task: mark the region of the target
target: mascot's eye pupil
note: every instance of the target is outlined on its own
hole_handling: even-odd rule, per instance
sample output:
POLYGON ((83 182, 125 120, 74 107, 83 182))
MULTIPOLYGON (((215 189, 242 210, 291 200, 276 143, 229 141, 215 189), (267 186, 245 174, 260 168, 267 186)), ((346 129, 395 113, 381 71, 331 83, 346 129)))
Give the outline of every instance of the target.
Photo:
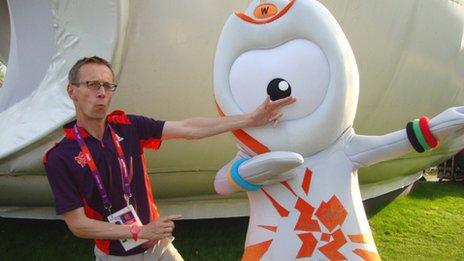
POLYGON ((285 80, 280 78, 276 78, 269 82, 267 89, 267 94, 271 97, 269 98, 273 101, 285 98, 291 95, 291 87, 289 83, 285 80))

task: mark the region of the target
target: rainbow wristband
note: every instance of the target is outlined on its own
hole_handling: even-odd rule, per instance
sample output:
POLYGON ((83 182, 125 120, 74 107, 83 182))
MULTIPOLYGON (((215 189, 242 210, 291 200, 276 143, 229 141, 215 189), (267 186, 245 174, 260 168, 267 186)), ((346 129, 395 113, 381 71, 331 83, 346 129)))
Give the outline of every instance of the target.
POLYGON ((419 123, 420 129, 428 145, 433 149, 437 147, 438 147, 439 143, 438 139, 431 133, 429 126, 429 120, 426 116, 422 116, 419 121, 419 123))
POLYGON ((239 175, 238 170, 239 166, 246 161, 248 160, 244 158, 240 158, 234 162, 231 167, 230 171, 230 175, 231 179, 235 184, 236 185, 244 190, 249 191, 255 191, 260 189, 262 185, 256 185, 249 182, 244 179, 239 175))
POLYGON ((420 144, 415 135, 415 133, 413 129, 413 122, 408 122, 406 126, 407 137, 411 144, 414 149, 415 150, 420 153, 424 152, 425 150, 420 144))
POLYGON ((432 134, 428 125, 429 121, 428 117, 422 116, 421 118, 410 122, 406 125, 407 136, 412 146, 417 152, 421 153, 435 148, 438 146, 439 142, 432 134))
POLYGON ((419 120, 417 119, 416 118, 413 122, 412 126, 416 137, 422 148, 426 151, 430 150, 431 149, 427 142, 426 141, 422 132, 419 125, 419 120))

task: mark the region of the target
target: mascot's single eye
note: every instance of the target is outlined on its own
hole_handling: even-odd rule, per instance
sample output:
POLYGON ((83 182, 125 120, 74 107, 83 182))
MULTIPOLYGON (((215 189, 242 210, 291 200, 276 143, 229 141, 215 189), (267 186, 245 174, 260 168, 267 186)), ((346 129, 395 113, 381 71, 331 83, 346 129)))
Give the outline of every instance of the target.
POLYGON ((273 102, 290 96, 296 98, 296 102, 281 109, 283 115, 282 120, 294 120, 308 116, 318 108, 325 98, 330 81, 330 69, 328 61, 322 49, 317 45, 310 41, 302 39, 297 39, 269 49, 255 49, 246 51, 236 58, 231 67, 229 77, 230 93, 238 108, 244 113, 252 113, 265 99, 268 94, 273 102))
POLYGON ((269 98, 273 101, 285 98, 290 96, 291 94, 291 87, 289 83, 285 80, 280 78, 276 78, 271 81, 270 82, 267 87, 267 94, 271 97, 269 98))

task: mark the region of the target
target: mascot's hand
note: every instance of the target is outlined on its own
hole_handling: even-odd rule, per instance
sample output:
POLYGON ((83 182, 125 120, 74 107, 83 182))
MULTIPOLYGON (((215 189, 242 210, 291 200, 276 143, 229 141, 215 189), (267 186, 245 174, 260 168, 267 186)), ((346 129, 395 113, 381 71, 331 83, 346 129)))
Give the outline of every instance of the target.
POLYGON ((295 174, 292 170, 304 163, 303 157, 299 153, 281 151, 277 151, 275 152, 268 152, 251 158, 239 165, 238 170, 239 175, 244 179, 249 182, 256 185, 268 185, 284 181, 293 178, 295 174))
POLYGON ((442 143, 446 143, 449 137, 453 139, 464 134, 464 107, 454 107, 448 109, 441 113, 431 119, 429 124, 431 131, 436 138, 442 143))

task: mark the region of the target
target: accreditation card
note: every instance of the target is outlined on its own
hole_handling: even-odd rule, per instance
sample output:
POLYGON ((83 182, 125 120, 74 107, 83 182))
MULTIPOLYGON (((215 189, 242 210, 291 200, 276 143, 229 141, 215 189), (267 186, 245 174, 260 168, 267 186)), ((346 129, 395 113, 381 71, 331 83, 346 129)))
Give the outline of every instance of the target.
MULTIPOLYGON (((108 220, 110 223, 119 224, 123 224, 131 226, 131 225, 136 224, 140 226, 142 226, 142 224, 139 218, 132 205, 133 204, 131 204, 126 207, 108 216, 108 220)), ((122 239, 118 241, 120 241, 122 245, 125 250, 126 251, 130 250, 148 241, 148 240, 143 239, 139 239, 136 241, 132 239, 122 239)))

